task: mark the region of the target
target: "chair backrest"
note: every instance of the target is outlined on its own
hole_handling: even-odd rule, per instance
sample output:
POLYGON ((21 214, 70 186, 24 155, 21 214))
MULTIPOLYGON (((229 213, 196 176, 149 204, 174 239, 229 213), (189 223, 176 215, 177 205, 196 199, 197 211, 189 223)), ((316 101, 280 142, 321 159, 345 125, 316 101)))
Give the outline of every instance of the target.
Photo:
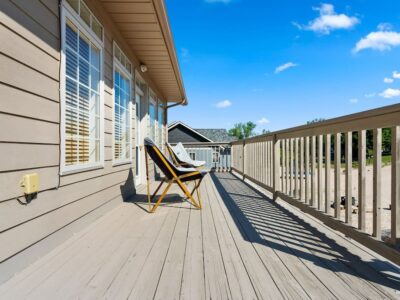
POLYGON ((144 145, 148 154, 154 162, 160 169, 168 179, 172 179, 173 177, 173 173, 172 175, 171 168, 175 173, 176 175, 177 171, 177 170, 171 161, 168 159, 151 139, 146 137, 144 140, 144 145))
POLYGON ((192 161, 192 160, 184 147, 182 143, 179 143, 175 146, 173 146, 169 145, 175 155, 175 156, 179 161, 180 162, 191 163, 192 161))

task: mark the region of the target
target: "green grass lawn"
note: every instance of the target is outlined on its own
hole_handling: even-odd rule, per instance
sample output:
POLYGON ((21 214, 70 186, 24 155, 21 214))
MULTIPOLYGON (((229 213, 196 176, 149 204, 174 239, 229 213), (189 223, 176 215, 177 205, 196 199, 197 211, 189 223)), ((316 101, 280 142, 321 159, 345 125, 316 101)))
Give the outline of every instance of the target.
MULTIPOLYGON (((382 156, 382 166, 386 166, 391 164, 391 155, 386 155, 382 156)), ((373 159, 367 159, 366 164, 368 165, 372 165, 373 163, 373 159)), ((353 167, 354 168, 358 168, 358 161, 355 161, 352 163, 353 167)), ((343 169, 345 166, 345 164, 342 164, 343 169)))

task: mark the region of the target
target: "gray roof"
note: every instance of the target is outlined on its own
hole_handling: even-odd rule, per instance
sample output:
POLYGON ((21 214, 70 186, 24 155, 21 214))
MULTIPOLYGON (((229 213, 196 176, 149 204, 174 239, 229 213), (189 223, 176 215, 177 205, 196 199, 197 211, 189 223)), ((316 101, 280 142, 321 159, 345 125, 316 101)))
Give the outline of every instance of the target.
POLYGON ((202 135, 208 138, 214 142, 228 142, 235 141, 238 139, 235 137, 229 136, 228 131, 225 129, 193 129, 202 135))

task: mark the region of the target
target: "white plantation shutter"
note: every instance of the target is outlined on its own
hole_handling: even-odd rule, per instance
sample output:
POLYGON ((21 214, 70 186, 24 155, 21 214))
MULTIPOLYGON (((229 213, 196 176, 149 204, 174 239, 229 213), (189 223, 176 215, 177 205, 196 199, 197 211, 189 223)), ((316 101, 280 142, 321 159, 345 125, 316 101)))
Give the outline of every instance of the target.
POLYGON ((114 46, 114 65, 115 63, 114 72, 114 161, 127 161, 131 159, 131 137, 130 122, 131 116, 130 112, 131 92, 131 64, 125 55, 115 43, 114 46))
POLYGON ((93 42, 68 20, 65 29, 65 57, 66 61, 65 98, 65 166, 78 165, 100 162, 100 50, 92 43, 93 42))

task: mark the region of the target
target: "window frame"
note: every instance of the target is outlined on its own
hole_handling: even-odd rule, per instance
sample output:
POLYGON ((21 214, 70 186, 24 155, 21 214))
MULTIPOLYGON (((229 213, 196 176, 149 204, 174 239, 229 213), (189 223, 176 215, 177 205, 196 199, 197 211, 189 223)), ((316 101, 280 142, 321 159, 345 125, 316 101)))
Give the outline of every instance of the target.
MULTIPOLYGON (((132 150, 133 145, 132 140, 133 136, 132 135, 132 95, 136 93, 132 85, 132 82, 135 82, 132 70, 127 70, 115 56, 114 50, 116 45, 122 53, 122 50, 114 40, 113 45, 113 81, 112 96, 113 102, 112 115, 113 113, 112 124, 113 129, 112 136, 112 165, 115 166, 132 163, 133 159, 132 150), (130 133, 129 140, 129 158, 115 159, 115 99, 115 73, 116 69, 126 77, 128 78, 129 82, 129 88, 130 94, 129 105, 128 110, 130 115, 129 120, 129 129, 130 133)), ((129 62, 131 65, 132 66, 131 62, 129 62)))
POLYGON ((153 132, 154 136, 152 137, 153 141, 153 142, 157 144, 158 134, 157 136, 158 122, 157 123, 158 116, 158 112, 157 108, 158 106, 157 101, 157 97, 155 93, 150 89, 149 92, 148 101, 148 105, 149 125, 150 132, 149 133, 149 137, 151 137, 151 133, 152 129, 151 127, 151 123, 150 106, 153 105, 154 107, 154 127, 153 132))
POLYGON ((195 161, 196 159, 196 152, 192 151, 189 150, 188 153, 190 158, 195 161), (192 156, 193 154, 193 158, 192 156))
MULTIPOLYGON (((63 175, 82 172, 87 170, 104 168, 104 91, 104 43, 99 38, 81 18, 69 4, 67 1, 63 0, 61 4, 61 15, 60 19, 61 37, 61 50, 60 73, 60 105, 61 109, 60 132, 61 141, 60 145, 61 149, 60 154, 60 175, 63 175), (80 31, 89 38, 91 43, 92 43, 99 49, 100 65, 99 97, 100 113, 100 146, 100 157, 99 162, 71 165, 66 166, 65 154, 66 156, 66 145, 65 140, 66 136, 65 132, 66 126, 66 74, 66 31, 67 19, 80 31)), ((104 38, 104 26, 103 28, 103 40, 104 38)))
POLYGON ((163 101, 160 99, 158 99, 157 114, 157 130, 159 137, 158 135, 158 140, 160 143, 159 147, 163 150, 164 150, 165 141, 164 140, 164 135, 165 111, 165 107, 163 101), (160 111, 161 113, 161 121, 160 118, 160 111))

